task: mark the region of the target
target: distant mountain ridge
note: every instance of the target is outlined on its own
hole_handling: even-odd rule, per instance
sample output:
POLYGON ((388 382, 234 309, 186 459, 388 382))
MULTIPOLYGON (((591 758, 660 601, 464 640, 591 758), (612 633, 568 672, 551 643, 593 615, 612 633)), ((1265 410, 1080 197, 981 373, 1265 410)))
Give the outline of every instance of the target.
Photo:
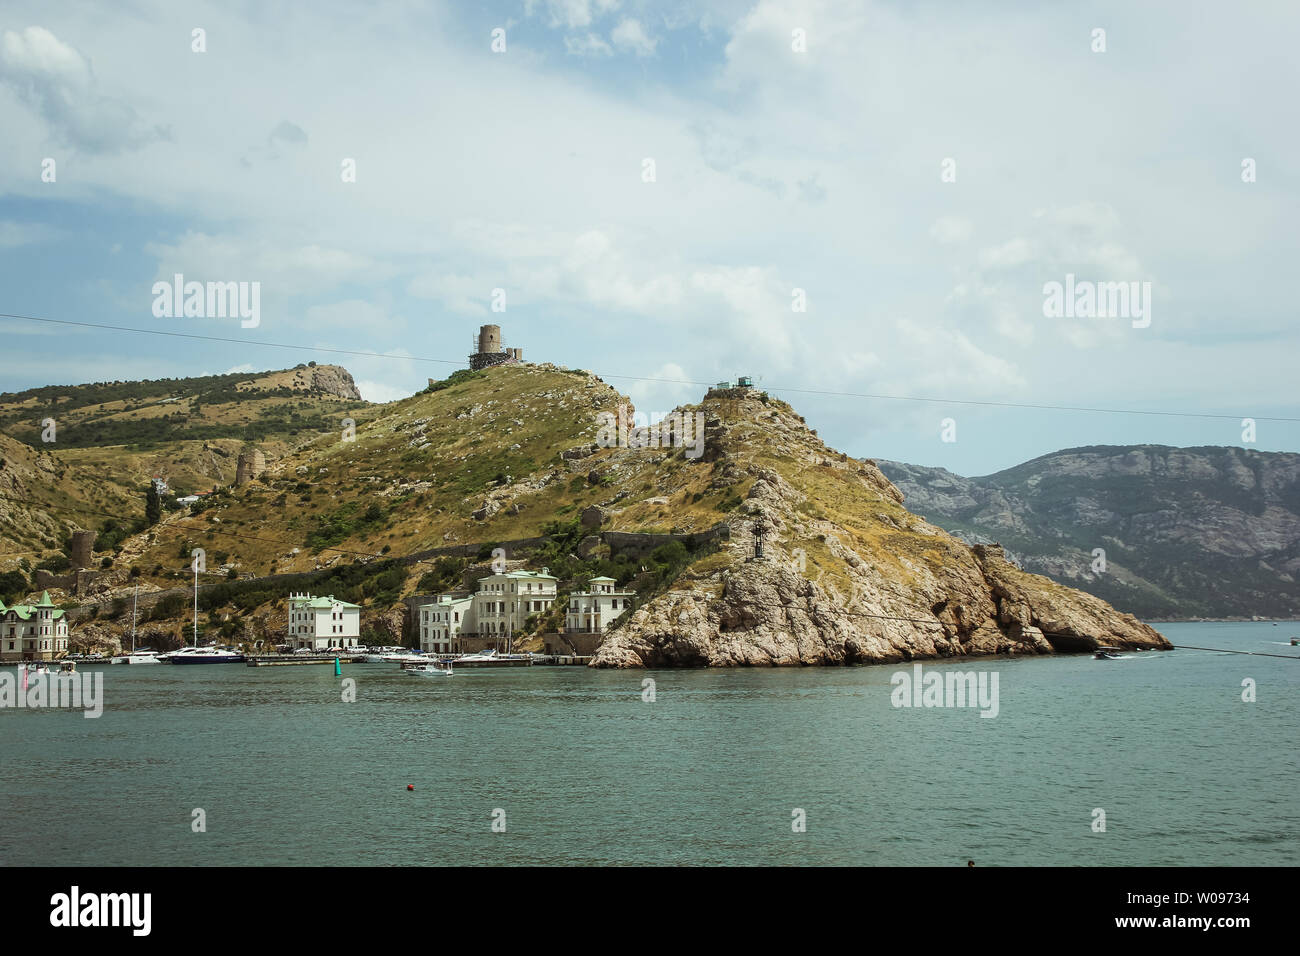
POLYGON ((942 469, 880 460, 876 464, 904 494, 908 508, 972 543, 998 541, 1029 570, 1097 595, 1118 608, 1145 618, 1298 617, 1300 607, 1300 454, 1258 451, 1228 446, 1175 447, 1158 445, 1084 446, 1055 452, 986 477, 967 478, 942 469), (1095 549, 1104 549, 1105 571, 1101 569, 1095 549))

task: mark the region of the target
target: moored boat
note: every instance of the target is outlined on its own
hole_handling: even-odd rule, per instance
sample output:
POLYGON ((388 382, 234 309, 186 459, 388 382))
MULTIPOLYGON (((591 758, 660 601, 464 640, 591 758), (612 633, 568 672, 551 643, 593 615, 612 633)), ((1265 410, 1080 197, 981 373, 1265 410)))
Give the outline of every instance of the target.
POLYGON ((126 654, 113 657, 110 661, 111 664, 155 664, 163 662, 157 651, 149 649, 137 649, 135 645, 136 639, 137 606, 138 598, 138 585, 133 594, 132 617, 131 650, 126 654))
POLYGON ((494 648, 476 653, 462 656, 454 660, 457 665, 467 667, 492 667, 531 666, 533 662, 531 655, 525 654, 500 654, 494 648))
POLYGON ((388 663, 397 663, 404 664, 410 662, 426 662, 430 659, 422 654, 415 652, 400 652, 380 655, 378 660, 388 663))
POLYGON ((142 649, 111 658, 110 663, 115 665, 120 664, 157 664, 162 662, 157 651, 146 649, 142 649))
POLYGON ((246 656, 233 650, 213 646, 207 647, 187 647, 164 655, 160 655, 160 659, 165 658, 168 663, 177 664, 204 664, 241 663, 246 660, 246 656))

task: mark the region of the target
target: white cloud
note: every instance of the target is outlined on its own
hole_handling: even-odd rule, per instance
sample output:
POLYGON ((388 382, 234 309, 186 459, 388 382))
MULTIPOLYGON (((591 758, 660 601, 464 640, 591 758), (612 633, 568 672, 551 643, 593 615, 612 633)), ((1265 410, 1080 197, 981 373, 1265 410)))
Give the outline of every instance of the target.
MULTIPOLYGON (((566 26, 571 29, 590 26, 595 18, 599 17, 618 7, 620 0, 545 0, 545 6, 549 14, 551 27, 566 26)), ((526 0, 525 9, 527 14, 531 15, 539 5, 536 0, 526 0)))
POLYGON ((357 380, 356 385, 364 400, 375 403, 384 403, 396 401, 415 394, 415 390, 392 385, 388 383, 365 380, 357 380))
POLYGON ((930 236, 938 242, 942 244, 960 243, 970 238, 973 232, 973 225, 969 220, 959 217, 945 216, 936 221, 930 229, 930 236))
POLYGON ((611 56, 613 51, 609 44, 595 34, 589 32, 579 36, 565 36, 566 51, 571 55, 582 56, 611 56))
POLYGON ((1026 238, 1016 238, 1007 241, 997 246, 986 249, 980 253, 980 265, 985 268, 992 269, 1004 269, 1022 265, 1031 261, 1035 258, 1035 251, 1031 243, 1026 238))
POLYGON ((426 274, 417 277, 409 283, 408 292, 418 297, 439 300, 448 311, 470 316, 486 316, 489 311, 493 286, 483 280, 467 275, 443 274, 433 275, 426 274))
POLYGON ((0 37, 0 82, 10 87, 23 102, 40 114, 56 137, 66 144, 94 153, 138 147, 168 135, 163 128, 146 129, 136 112, 125 99, 103 95, 89 61, 71 46, 59 40, 52 32, 39 26, 31 26, 19 33, 7 30, 0 37))
POLYGON ((647 373, 644 378, 658 381, 625 381, 615 380, 614 384, 631 398, 638 411, 649 415, 656 421, 679 405, 698 401, 700 390, 699 386, 681 383, 695 380, 678 363, 668 362, 647 373))
POLYGON ((621 21, 610 34, 611 41, 619 50, 629 51, 638 56, 650 56, 655 52, 657 41, 649 36, 640 22, 636 19, 628 18, 621 21))
POLYGON ((393 267, 348 250, 316 244, 292 245, 266 237, 251 239, 232 234, 212 235, 200 232, 188 232, 172 243, 152 242, 146 244, 145 251, 159 260, 155 279, 168 280, 177 272, 194 281, 258 281, 262 283, 262 296, 326 292, 348 281, 377 282, 394 275, 393 267))
POLYGON ((21 222, 9 220, 0 220, 0 249, 11 248, 54 240, 63 237, 63 233, 59 230, 41 223, 21 222))

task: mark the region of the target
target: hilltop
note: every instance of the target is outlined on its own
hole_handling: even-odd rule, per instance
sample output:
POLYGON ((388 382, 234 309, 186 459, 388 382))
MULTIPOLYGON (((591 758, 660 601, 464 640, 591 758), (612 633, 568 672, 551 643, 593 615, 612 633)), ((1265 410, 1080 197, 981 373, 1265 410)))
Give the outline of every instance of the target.
POLYGON ((0 571, 13 570, 21 559, 33 567, 50 551, 62 552, 74 528, 99 532, 98 550, 108 552, 129 536, 145 514, 145 491, 154 475, 168 481, 171 496, 205 492, 234 480, 239 452, 253 446, 272 459, 325 430, 335 431, 343 417, 363 418, 368 410, 347 370, 337 366, 301 365, 294 369, 147 381, 39 387, 0 396, 0 494, 9 500, 0 501, 0 571))
MULTIPOLYGON (((828 448, 788 404, 747 387, 717 391, 678 412, 704 423, 700 444, 673 447, 601 447, 601 418, 627 421, 631 402, 591 373, 548 365, 505 365, 454 375, 413 397, 373 409, 354 429, 323 433, 281 455, 257 480, 223 490, 197 511, 167 515, 155 528, 121 543, 116 568, 104 577, 104 593, 122 594, 131 571, 157 587, 187 580, 183 565, 190 548, 202 547, 231 583, 209 585, 200 601, 213 627, 272 634, 290 580, 368 603, 366 626, 400 635, 401 598, 450 586, 471 561, 510 541, 509 557, 551 567, 565 592, 604 572, 638 591, 638 602, 597 654, 601 666, 854 663, 956 655, 1087 649, 1099 642, 1139 647, 1168 646, 1156 632, 1092 597, 1016 569, 996 548, 971 547, 905 510, 899 490, 875 467, 828 448), (619 550, 617 532, 655 533, 663 543, 646 554, 619 550), (754 561, 756 528, 763 532, 764 557, 754 561)), ((559 622, 553 615, 535 622, 535 632, 559 622)))
POLYGON ((51 444, 61 450, 113 446, 142 450, 186 440, 231 439, 246 441, 287 440, 303 430, 319 426, 324 413, 334 414, 340 405, 365 405, 349 372, 343 367, 312 364, 291 369, 256 373, 231 373, 200 377, 39 387, 13 393, 0 393, 0 430, 29 445, 51 444), (45 436, 47 418, 57 425, 52 442, 45 436))
POLYGON ((1300 455, 1218 446, 1185 448, 1153 445, 1083 447, 1059 451, 983 478, 966 478, 941 469, 880 461, 881 470, 903 491, 908 506, 970 542, 997 540, 1017 554, 1026 568, 1068 585, 1082 587, 1121 608, 1146 618, 1229 617, 1300 618, 1300 455), (1106 553, 1104 572, 1093 551, 1100 547, 1106 553))

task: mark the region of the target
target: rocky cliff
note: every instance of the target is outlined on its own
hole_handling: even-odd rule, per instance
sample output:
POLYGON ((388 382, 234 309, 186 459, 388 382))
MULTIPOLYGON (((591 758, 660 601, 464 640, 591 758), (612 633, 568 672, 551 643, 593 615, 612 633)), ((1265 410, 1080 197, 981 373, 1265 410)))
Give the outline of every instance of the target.
POLYGON ((300 365, 292 369, 266 373, 241 385, 241 389, 245 388, 250 391, 283 387, 320 397, 330 397, 359 402, 362 398, 350 372, 342 366, 330 365, 300 365))
POLYGON ((710 483, 724 483, 741 495, 736 512, 727 518, 732 536, 721 552, 694 564, 670 589, 641 607, 602 644, 593 665, 619 667, 848 664, 1005 653, 1045 653, 1088 650, 1100 644, 1167 650, 1169 643, 1154 630, 1094 597, 1017 568, 997 546, 970 546, 904 509, 900 492, 873 463, 850 459, 826 447, 789 406, 752 391, 707 399, 700 407, 706 418, 706 452, 697 468, 709 469, 710 483), (762 557, 756 557, 756 537, 762 537, 762 557))
POLYGON ((1150 446, 1097 446, 1060 451, 984 478, 966 478, 941 469, 881 461, 879 466, 901 489, 910 508, 970 542, 1000 541, 1028 569, 1098 595, 1120 608, 1147 617, 1297 617, 1300 607, 1300 454, 1258 452, 1234 447, 1178 448, 1150 446))

